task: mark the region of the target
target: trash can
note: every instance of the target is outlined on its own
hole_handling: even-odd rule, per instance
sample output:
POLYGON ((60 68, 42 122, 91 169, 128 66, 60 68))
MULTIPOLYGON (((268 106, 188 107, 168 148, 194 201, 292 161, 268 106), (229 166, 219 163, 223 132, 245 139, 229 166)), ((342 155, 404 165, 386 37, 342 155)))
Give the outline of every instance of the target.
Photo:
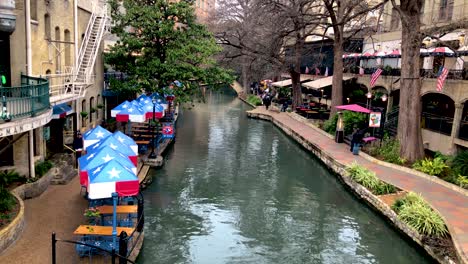
POLYGON ((359 155, 360 148, 360 144, 354 144, 353 149, 353 155, 359 155))

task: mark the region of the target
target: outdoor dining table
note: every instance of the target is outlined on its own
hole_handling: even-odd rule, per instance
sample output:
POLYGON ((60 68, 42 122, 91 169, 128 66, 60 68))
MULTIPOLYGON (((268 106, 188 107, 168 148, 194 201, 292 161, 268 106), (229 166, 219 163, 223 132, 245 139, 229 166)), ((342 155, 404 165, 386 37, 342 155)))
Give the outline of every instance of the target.
MULTIPOLYGON (((81 225, 74 231, 73 235, 88 235, 107 236, 111 236, 112 234, 112 226, 107 226, 87 225, 81 225)), ((117 227, 117 235, 124 231, 128 234, 132 234, 134 230, 134 228, 126 227, 117 227)))
MULTIPOLYGON (((119 214, 133 213, 137 213, 137 206, 135 205, 120 205, 116 207, 116 213, 119 214)), ((97 207, 98 211, 102 214, 112 214, 113 212, 113 206, 107 205, 103 205, 105 206, 101 206, 97 207)))

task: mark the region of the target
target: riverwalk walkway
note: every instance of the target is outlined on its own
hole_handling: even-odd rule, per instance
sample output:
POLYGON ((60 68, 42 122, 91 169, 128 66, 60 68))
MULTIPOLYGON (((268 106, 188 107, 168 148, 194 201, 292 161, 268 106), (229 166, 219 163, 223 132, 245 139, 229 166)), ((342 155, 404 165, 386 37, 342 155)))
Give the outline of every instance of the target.
POLYGON ((465 194, 451 189, 438 183, 417 175, 399 170, 376 163, 362 155, 356 156, 351 153, 348 145, 336 143, 333 139, 323 134, 324 133, 306 121, 295 117, 295 113, 281 113, 277 111, 268 111, 263 107, 259 107, 249 112, 268 115, 277 122, 290 129, 306 140, 314 144, 328 155, 342 164, 348 164, 355 161, 376 173, 378 177, 387 182, 394 185, 403 190, 419 193, 439 212, 445 220, 459 254, 465 263, 468 263, 468 198, 465 194))

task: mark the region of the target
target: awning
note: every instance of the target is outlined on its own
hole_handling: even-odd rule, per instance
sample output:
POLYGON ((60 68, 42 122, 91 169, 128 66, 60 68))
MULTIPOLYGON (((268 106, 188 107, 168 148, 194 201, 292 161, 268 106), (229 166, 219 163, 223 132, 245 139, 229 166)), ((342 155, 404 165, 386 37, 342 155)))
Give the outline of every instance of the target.
MULTIPOLYGON (((309 89, 319 89, 328 86, 332 85, 333 76, 328 76, 330 77, 327 77, 308 82, 302 84, 303 86, 309 89)), ((345 81, 353 78, 354 77, 347 76, 343 76, 343 81, 345 81)))
MULTIPOLYGON (((279 87, 284 87, 292 85, 292 79, 289 79, 285 80, 272 83, 272 86, 279 87)), ((306 81, 311 79, 314 77, 311 75, 301 75, 300 78, 300 82, 306 81)))
POLYGON ((74 112, 73 111, 73 110, 68 104, 64 103, 63 104, 55 105, 53 108, 52 118, 55 119, 59 119, 64 118, 68 115, 74 112))
POLYGON ((372 112, 368 109, 363 107, 356 104, 350 104, 348 105, 344 105, 336 106, 337 109, 344 110, 352 111, 355 112, 368 113, 372 112))

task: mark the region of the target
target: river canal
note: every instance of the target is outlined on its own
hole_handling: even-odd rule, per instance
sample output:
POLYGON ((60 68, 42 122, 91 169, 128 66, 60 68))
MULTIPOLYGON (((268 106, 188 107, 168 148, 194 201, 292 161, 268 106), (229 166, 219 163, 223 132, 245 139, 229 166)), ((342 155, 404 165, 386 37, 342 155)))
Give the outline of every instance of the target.
POLYGON ((145 201, 145 241, 138 263, 188 263, 211 264, 234 263, 397 263, 429 263, 430 261, 364 204, 355 199, 315 157, 308 153, 269 122, 247 119, 245 112, 250 108, 230 93, 217 93, 207 95, 207 104, 198 104, 191 110, 183 110, 178 122, 177 140, 168 153, 164 168, 152 172, 157 174, 155 181, 144 191, 145 201))

